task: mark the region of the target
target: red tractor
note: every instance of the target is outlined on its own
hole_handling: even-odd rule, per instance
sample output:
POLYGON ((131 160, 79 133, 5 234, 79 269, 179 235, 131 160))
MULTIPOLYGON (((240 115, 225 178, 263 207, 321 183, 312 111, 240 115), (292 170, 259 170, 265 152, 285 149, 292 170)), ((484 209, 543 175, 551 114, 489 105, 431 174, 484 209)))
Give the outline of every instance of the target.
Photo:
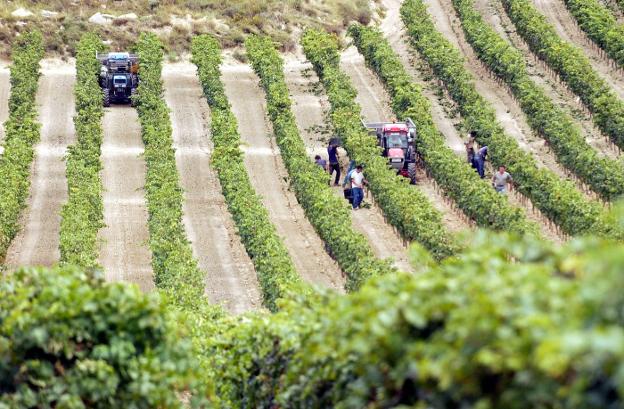
POLYGON ((382 149, 382 155, 388 158, 388 162, 389 166, 397 171, 397 173, 410 179, 410 184, 416 184, 416 153, 414 143, 416 136, 416 125, 409 117, 403 122, 388 122, 368 123, 362 122, 363 126, 376 135, 378 144, 382 149))

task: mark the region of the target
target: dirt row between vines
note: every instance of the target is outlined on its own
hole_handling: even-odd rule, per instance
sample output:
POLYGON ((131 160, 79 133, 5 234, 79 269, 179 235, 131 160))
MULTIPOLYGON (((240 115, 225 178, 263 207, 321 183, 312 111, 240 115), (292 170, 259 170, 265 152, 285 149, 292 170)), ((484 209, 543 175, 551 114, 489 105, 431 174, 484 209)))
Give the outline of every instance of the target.
POLYGON ((206 274, 206 292, 209 302, 222 305, 229 311, 234 314, 261 307, 261 295, 255 272, 254 267, 241 242, 222 194, 220 184, 215 172, 209 164, 212 145, 209 134, 210 120, 209 108, 203 95, 196 73, 195 66, 189 63, 178 63, 164 65, 163 76, 165 91, 165 99, 171 111, 170 116, 172 122, 174 146, 176 150, 176 160, 181 186, 184 191, 183 220, 187 236, 191 242, 194 255, 199 262, 199 266, 206 274))
POLYGON ((592 66, 620 97, 624 99, 624 83, 623 70, 617 68, 614 62, 608 58, 602 50, 588 38, 578 25, 575 20, 566 7, 562 0, 534 0, 534 4, 541 13, 545 15, 547 19, 554 27, 560 38, 580 48, 591 61, 592 66))
POLYGON ((244 163, 255 191, 261 196, 264 205, 268 211, 270 219, 277 229, 278 234, 282 237, 290 255, 299 273, 306 282, 342 291, 345 279, 337 264, 325 251, 324 244, 306 218, 302 209, 288 185, 288 177, 273 136, 271 127, 267 117, 264 93, 259 84, 258 79, 250 66, 238 63, 232 58, 227 58, 227 62, 221 68, 222 78, 227 96, 237 119, 245 153, 244 163))
MULTIPOLYGON (((332 136, 331 127, 327 127, 329 120, 327 116, 329 109, 329 104, 317 77, 309 63, 304 63, 304 57, 299 53, 295 55, 289 55, 286 60, 285 71, 286 80, 292 101, 292 108, 301 134, 309 151, 320 155, 327 160, 327 143, 332 136)), ((363 208, 357 211, 352 212, 353 227, 367 238, 377 257, 393 259, 393 265, 403 271, 413 271, 409 261, 407 246, 389 223, 385 221, 380 208, 373 202, 369 209, 363 208)), ((342 188, 333 188, 337 196, 343 197, 342 188)), ((368 194, 365 200, 372 203, 372 195, 368 194)), ((343 179, 347 169, 343 166, 341 179, 343 179)), ((341 150, 342 155, 346 156, 345 152, 341 150)))
POLYGON ((513 24, 505 12, 499 0, 475 0, 475 7, 498 34, 521 52, 525 58, 528 71, 532 79, 543 88, 549 97, 553 99, 556 105, 564 109, 582 129, 586 140, 597 152, 604 156, 614 159, 620 155, 620 151, 595 125, 588 110, 584 108, 579 98, 569 90, 559 77, 531 52, 528 46, 518 34, 513 24))
MULTIPOLYGON (((67 188, 64 157, 68 146, 74 142, 75 134, 73 125, 74 105, 73 91, 75 80, 75 68, 73 64, 63 63, 53 60, 43 60, 41 64, 41 76, 39 80, 36 102, 38 109, 38 120, 41 124, 41 138, 35 149, 35 156, 31 170, 31 186, 26 208, 22 212, 20 219, 21 228, 8 249, 5 264, 11 268, 40 265, 49 266, 57 262, 60 257, 59 247, 60 211, 67 198, 67 188)), ((3 86, 2 97, 6 90, 3 86)))
POLYGON ((105 227, 98 232, 101 243, 99 251, 99 261, 104 270, 107 281, 124 281, 136 284, 144 291, 154 290, 154 283, 151 262, 151 253, 148 246, 149 234, 147 222, 148 214, 144 188, 145 184, 146 166, 143 157, 144 147, 141 137, 141 130, 136 109, 125 105, 114 105, 106 109, 103 121, 104 134, 101 157, 103 168, 101 174, 104 190, 103 194, 105 227))
MULTIPOLYGON (((434 122, 439 131, 444 135, 447 145, 463 158, 466 158, 460 128, 460 119, 457 115, 455 105, 446 92, 442 92, 437 82, 425 77, 432 76, 429 68, 412 47, 408 45, 409 41, 400 17, 401 0, 383 0, 382 3, 386 10, 385 16, 380 26, 381 30, 389 41, 393 49, 399 56, 414 82, 421 86, 424 94, 431 104, 431 111, 434 122)), ((508 196, 511 203, 524 209, 528 217, 539 225, 544 236, 556 242, 562 242, 564 238, 539 210, 533 206, 529 200, 513 190, 508 196)), ((477 81, 481 88, 489 89, 486 95, 491 96, 499 91, 502 95, 494 105, 498 105, 497 114, 502 110, 508 126, 516 123, 513 119, 509 121, 510 113, 506 112, 507 102, 502 102, 500 98, 511 99, 505 89, 498 89, 499 85, 477 81)), ((428 0, 429 10, 439 30, 440 23, 446 26, 445 37, 457 46, 458 42, 447 18, 447 13, 438 6, 433 8, 428 0)), ((486 72, 475 77, 481 79, 485 77, 490 78, 486 72)), ((477 64, 484 72, 484 68, 477 64)))

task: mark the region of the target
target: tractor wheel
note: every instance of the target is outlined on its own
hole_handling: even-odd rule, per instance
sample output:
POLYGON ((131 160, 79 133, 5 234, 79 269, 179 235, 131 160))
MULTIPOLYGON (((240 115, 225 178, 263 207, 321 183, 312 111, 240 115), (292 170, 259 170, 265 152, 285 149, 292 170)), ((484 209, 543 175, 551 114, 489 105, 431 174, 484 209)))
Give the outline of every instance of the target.
POLYGON ((136 93, 137 89, 136 88, 132 88, 131 91, 130 99, 130 103, 132 107, 136 107, 137 105, 136 97, 136 93))
POLYGON ((410 181, 410 183, 414 185, 417 183, 416 174, 416 163, 412 162, 413 163, 408 163, 408 174, 410 181))
POLYGON ((108 89, 104 89, 103 92, 103 106, 106 107, 110 107, 110 90, 108 89))

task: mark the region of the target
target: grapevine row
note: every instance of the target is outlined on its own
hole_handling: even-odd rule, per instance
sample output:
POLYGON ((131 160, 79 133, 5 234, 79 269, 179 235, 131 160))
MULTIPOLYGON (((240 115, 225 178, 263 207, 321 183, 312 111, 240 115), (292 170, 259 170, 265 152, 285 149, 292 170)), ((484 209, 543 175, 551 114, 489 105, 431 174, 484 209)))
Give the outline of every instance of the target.
POLYGON ((564 0, 567 7, 579 24, 581 28, 588 36, 592 40, 601 48, 606 52, 608 56, 616 62, 618 66, 624 67, 624 25, 618 23, 612 12, 605 6, 597 0, 564 0))
POLYGON ((501 79, 507 84, 520 103, 522 109, 527 116, 531 127, 545 138, 561 163, 586 183, 605 200, 613 200, 624 193, 624 165, 620 162, 600 157, 585 140, 578 126, 574 124, 573 120, 546 95, 545 91, 530 78, 524 59, 521 53, 502 38, 485 22, 473 6, 473 0, 452 0, 458 12, 466 36, 479 58, 501 79))
POLYGON ((329 185, 327 173, 309 159, 304 142, 299 133, 291 107, 291 102, 283 71, 283 62, 269 37, 250 36, 245 43, 248 57, 266 93, 268 111, 285 166, 290 176, 296 197, 301 204, 307 217, 326 244, 331 253, 347 276, 346 290, 350 291, 357 290, 369 277, 379 275, 391 270, 389 264, 376 258, 365 237, 353 230, 350 212, 343 198, 336 196, 329 185))
POLYGON ((413 83, 400 61, 380 32, 376 29, 354 25, 348 30, 356 46, 364 56, 367 63, 379 77, 392 96, 392 107, 397 117, 412 117, 418 127, 417 148, 424 161, 425 165, 437 182, 455 201, 461 209, 481 226, 497 230, 506 230, 520 233, 537 232, 537 226, 529 222, 521 209, 512 207, 504 197, 497 193, 470 168, 446 145, 443 137, 436 128, 431 115, 429 103, 417 85, 413 83))
POLYGON ((307 58, 311 63, 325 87, 331 106, 331 119, 337 133, 343 140, 350 157, 359 163, 363 163, 365 167, 364 171, 369 182, 371 191, 390 223, 397 228, 405 238, 419 242, 431 252, 436 259, 442 259, 454 253, 457 249, 457 245, 450 234, 443 226, 440 214, 420 191, 409 185, 404 178, 398 177, 387 165, 387 160, 380 155, 375 139, 362 127, 360 117, 361 108, 355 101, 356 93, 347 76, 339 70, 339 57, 336 39, 323 31, 307 30, 302 37, 303 48, 307 58))
POLYGON ((169 111, 163 99, 163 90, 161 75, 163 54, 161 41, 153 34, 142 34, 137 44, 138 55, 141 61, 140 72, 141 81, 137 90, 136 104, 142 131, 142 138, 145 145, 144 155, 147 167, 146 180, 146 194, 149 217, 148 221, 150 234, 149 244, 152 252, 152 263, 157 287, 167 292, 177 306, 192 310, 198 308, 204 295, 204 273, 198 268, 197 261, 193 258, 191 246, 186 237, 182 221, 182 211, 183 195, 179 183, 172 137, 172 128, 169 116, 169 111))
POLYGON ((243 162, 243 153, 240 147, 241 142, 236 120, 226 96, 223 84, 220 78, 221 50, 217 40, 207 35, 194 37, 192 44, 192 61, 197 67, 200 81, 211 110, 211 135, 214 146, 211 161, 218 174, 223 194, 237 227, 242 241, 255 266, 259 281, 263 291, 264 304, 271 310, 277 310, 276 301, 295 286, 301 286, 301 281, 283 242, 279 237, 260 198, 254 191, 243 162))
POLYGON ((42 34, 38 32, 30 32, 19 37, 13 46, 12 53, 12 63, 10 69, 11 92, 9 100, 9 116, 4 125, 5 131, 4 152, 0 160, 0 261, 4 259, 10 243, 17 233, 19 229, 18 219, 29 192, 31 164, 34 158, 34 146, 40 138, 40 125, 37 121, 37 111, 35 101, 38 86, 39 70, 39 63, 44 54, 42 34))
POLYGON ((604 221, 604 212, 601 205, 587 200, 570 181, 562 180, 548 169, 538 168, 533 157, 520 148, 516 140, 506 135, 497 120, 494 109, 476 90, 473 77, 466 69, 460 52, 438 32, 429 16, 426 7, 421 0, 406 0, 401 7, 401 14, 414 46, 429 64, 437 77, 443 81, 452 98, 458 105, 467 127, 475 131, 477 140, 482 145, 487 145, 490 159, 494 165, 505 165, 513 176, 515 185, 526 196, 541 210, 543 214, 562 228, 565 233, 572 235, 594 232, 607 233, 607 227, 604 221))
POLYGON ((502 0, 507 13, 521 35, 531 49, 539 58, 547 63, 582 101, 593 114, 593 120, 602 131, 620 148, 624 148, 624 102, 612 91, 608 85, 592 68, 589 60, 578 48, 560 39, 555 30, 547 21, 545 17, 538 12, 529 0, 502 0))
POLYGON ((100 157, 103 134, 101 122, 103 116, 102 93, 97 80, 100 64, 95 57, 97 51, 101 50, 102 46, 101 40, 95 34, 86 34, 81 39, 77 47, 76 62, 77 79, 75 88, 76 114, 73 120, 78 141, 67 149, 66 171, 68 187, 68 200, 61 211, 60 244, 61 262, 86 267, 96 267, 98 255, 97 246, 97 234, 103 224, 102 184, 99 173, 102 168, 100 157))

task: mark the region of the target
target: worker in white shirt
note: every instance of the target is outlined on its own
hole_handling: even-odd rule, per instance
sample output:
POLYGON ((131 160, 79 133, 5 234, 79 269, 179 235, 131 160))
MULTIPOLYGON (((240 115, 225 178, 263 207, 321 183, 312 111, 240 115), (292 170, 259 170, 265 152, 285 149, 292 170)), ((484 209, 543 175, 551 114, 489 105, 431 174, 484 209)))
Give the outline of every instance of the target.
POLYGON ((359 208, 364 196, 363 188, 365 184, 368 184, 367 180, 364 178, 362 165, 358 165, 355 170, 351 175, 351 185, 353 197, 353 201, 352 205, 354 210, 356 210, 359 208))

